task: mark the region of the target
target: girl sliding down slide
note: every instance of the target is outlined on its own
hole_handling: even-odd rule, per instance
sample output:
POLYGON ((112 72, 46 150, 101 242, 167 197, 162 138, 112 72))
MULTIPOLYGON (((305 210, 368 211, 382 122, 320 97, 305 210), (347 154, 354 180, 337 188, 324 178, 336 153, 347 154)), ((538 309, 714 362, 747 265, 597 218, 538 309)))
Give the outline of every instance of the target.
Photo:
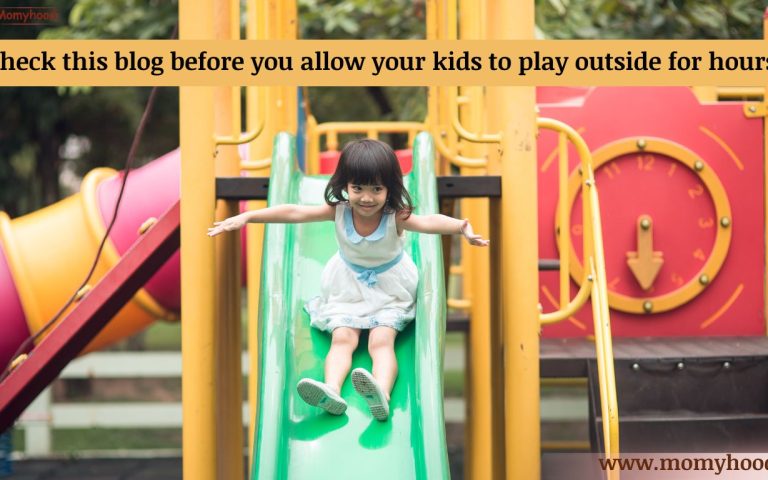
POLYGON ((338 165, 325 190, 326 204, 321 206, 281 205, 246 212, 215 223, 208 231, 209 236, 240 229, 247 223, 293 223, 334 221, 339 251, 330 259, 321 276, 321 295, 308 301, 305 307, 311 318, 311 326, 332 334, 331 346, 325 360, 325 377, 323 382, 307 378, 301 379, 297 386, 298 393, 304 401, 333 415, 341 415, 346 411, 347 403, 340 395, 341 388, 351 367, 352 355, 357 345, 362 330, 369 330, 368 348, 373 362, 372 373, 359 367, 352 372, 352 382, 355 389, 365 399, 374 418, 384 422, 389 416, 389 399, 398 371, 394 348, 395 337, 415 318, 415 300, 419 274, 409 255, 403 251, 404 231, 435 234, 462 234, 472 246, 489 246, 489 241, 474 233, 469 222, 442 215, 415 215, 409 194, 403 186, 400 166, 392 149, 381 141, 364 139, 351 142, 343 149, 338 165))

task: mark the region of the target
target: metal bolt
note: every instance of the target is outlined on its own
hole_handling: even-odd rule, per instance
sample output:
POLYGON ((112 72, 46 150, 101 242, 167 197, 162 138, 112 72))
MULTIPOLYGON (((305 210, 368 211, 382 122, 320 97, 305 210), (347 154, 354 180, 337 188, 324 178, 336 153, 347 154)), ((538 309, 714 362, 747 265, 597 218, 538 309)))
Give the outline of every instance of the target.
POLYGON ((592 180, 589 180, 589 179, 585 181, 585 185, 588 186, 592 186, 592 180))
POLYGON ((79 290, 76 293, 74 301, 78 302, 82 300, 93 288, 90 284, 86 284, 79 290))
POLYGON ((640 225, 643 230, 647 230, 650 228, 651 224, 650 220, 646 218, 643 218, 640 223, 640 225))
POLYGON ((697 160, 694 164, 694 168, 697 172, 701 172, 704 168, 705 166, 703 162, 697 160))
POLYGON ((699 283, 702 285, 706 285, 710 282, 710 278, 706 274, 702 274, 699 278, 699 283))
POLYGON ((680 370, 684 369, 685 366, 683 362, 678 362, 676 366, 677 369, 680 370))
POLYGON ((580 176, 583 175, 583 170, 581 166, 579 166, 577 170, 577 171, 580 176))
POLYGON ((729 361, 725 361, 723 364, 723 368, 726 369, 730 369, 731 367, 731 363, 729 361))
POLYGON ((644 301, 642 307, 645 313, 651 313, 653 309, 653 303, 650 301, 644 301))
POLYGON ((591 282, 593 281, 593 277, 592 275, 588 275, 587 278, 588 281, 591 282))
POLYGON ((646 140, 644 139, 638 139, 636 143, 638 149, 643 150, 646 148, 647 144, 646 140))
POLYGON ((731 225, 731 221, 729 217, 725 217, 725 216, 720 219, 720 223, 722 227, 727 228, 731 225))
POLYGON ((748 108, 749 112, 754 113, 757 111, 757 107, 753 105, 750 105, 748 108))
POLYGON ((633 363, 631 368, 632 368, 633 371, 639 371, 640 369, 640 365, 637 363, 633 363))

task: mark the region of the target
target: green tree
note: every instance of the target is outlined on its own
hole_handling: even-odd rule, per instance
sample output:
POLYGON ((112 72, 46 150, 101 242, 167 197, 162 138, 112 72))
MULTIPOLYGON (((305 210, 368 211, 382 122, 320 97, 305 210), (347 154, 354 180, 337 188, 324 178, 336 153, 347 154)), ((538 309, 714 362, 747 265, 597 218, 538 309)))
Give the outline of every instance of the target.
POLYGON ((620 38, 637 39, 753 39, 762 38, 762 20, 765 3, 758 0, 536 0, 536 23, 547 37, 557 39, 616 39, 620 38))
MULTIPOLYGON (((97 166, 122 167, 136 126, 149 92, 147 88, 0 88, 0 175, 0 208, 13 216, 24 214, 56 201, 70 192, 63 191, 59 181, 62 170, 65 166, 79 176, 97 166), (73 152, 65 147, 72 144, 80 146, 73 152)), ((28 39, 83 38, 145 38, 170 35, 176 20, 176 3, 169 1, 139 0, 81 0, 74 4, 63 1, 48 1, 45 5, 57 9, 60 19, 67 25, 3 27, 0 31, 0 38, 28 39)), ((137 157, 139 164, 173 148, 178 144, 178 103, 176 89, 164 89, 161 93, 137 157)))

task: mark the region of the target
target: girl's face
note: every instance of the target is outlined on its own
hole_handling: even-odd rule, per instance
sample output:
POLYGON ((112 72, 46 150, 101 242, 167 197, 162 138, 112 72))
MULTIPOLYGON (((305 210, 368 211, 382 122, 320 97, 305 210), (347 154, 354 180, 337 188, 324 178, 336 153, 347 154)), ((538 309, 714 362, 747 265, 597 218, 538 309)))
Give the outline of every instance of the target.
POLYGON ((387 195, 387 188, 382 185, 361 185, 352 183, 348 183, 347 188, 347 192, 350 204, 354 212, 364 217, 370 217, 379 214, 386 205, 387 195))

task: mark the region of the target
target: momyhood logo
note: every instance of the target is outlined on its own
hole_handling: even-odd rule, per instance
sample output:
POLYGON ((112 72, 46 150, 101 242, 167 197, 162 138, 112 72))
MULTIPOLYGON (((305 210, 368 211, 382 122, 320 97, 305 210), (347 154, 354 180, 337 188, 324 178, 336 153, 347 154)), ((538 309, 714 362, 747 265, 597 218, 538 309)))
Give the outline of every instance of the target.
POLYGON ((0 25, 47 25, 55 23, 59 21, 59 13, 57 9, 53 7, 30 7, 0 7, 0 25))

